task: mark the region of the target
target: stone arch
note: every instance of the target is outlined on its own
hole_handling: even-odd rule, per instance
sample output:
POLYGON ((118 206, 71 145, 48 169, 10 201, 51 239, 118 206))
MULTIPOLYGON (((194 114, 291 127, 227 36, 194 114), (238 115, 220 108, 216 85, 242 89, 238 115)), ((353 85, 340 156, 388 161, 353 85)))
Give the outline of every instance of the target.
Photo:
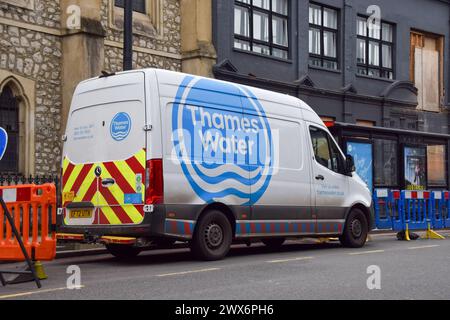
POLYGON ((8 86, 12 91, 18 102, 19 114, 19 164, 18 162, 19 173, 26 175, 34 174, 35 168, 35 82, 31 80, 3 70, 0 70, 0 92, 2 92, 4 87, 8 86))

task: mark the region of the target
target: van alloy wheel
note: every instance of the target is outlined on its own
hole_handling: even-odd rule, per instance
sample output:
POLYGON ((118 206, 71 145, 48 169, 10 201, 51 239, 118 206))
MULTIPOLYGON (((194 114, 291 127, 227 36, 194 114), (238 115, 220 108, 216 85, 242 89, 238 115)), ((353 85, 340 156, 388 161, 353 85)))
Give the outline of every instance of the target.
POLYGON ((362 228, 361 221, 357 219, 356 219, 352 221, 350 227, 352 234, 354 238, 358 238, 361 237, 362 232, 362 228))
POLYGON ((195 256, 203 260, 219 260, 225 257, 230 248, 233 234, 231 224, 227 217, 221 212, 217 210, 210 210, 212 211, 205 212, 199 220, 196 225, 191 245, 191 249, 195 256))
POLYGON ((213 249, 219 247, 223 241, 223 231, 221 227, 216 223, 212 223, 207 226, 207 227, 205 231, 205 239, 206 243, 209 247, 213 249))
POLYGON ((363 247, 366 242, 368 234, 369 228, 369 224, 365 215, 362 210, 354 207, 348 215, 342 234, 339 238, 343 246, 351 248, 358 248, 363 247))

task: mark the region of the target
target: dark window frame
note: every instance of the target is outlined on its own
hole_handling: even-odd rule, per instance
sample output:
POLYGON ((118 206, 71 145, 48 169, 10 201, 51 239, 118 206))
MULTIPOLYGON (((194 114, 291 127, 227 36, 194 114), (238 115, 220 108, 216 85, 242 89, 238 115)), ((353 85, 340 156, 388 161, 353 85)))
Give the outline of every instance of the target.
POLYGON ((291 18, 291 1, 287 0, 287 15, 286 15, 273 11, 272 2, 271 0, 269 2, 269 9, 266 9, 259 7, 253 5, 253 0, 250 0, 250 3, 246 3, 239 0, 234 0, 233 13, 234 18, 234 10, 236 6, 247 9, 249 14, 249 37, 240 35, 233 32, 233 39, 247 42, 249 45, 249 50, 242 49, 234 47, 234 41, 233 46, 234 49, 252 53, 284 60, 289 60, 291 56, 290 48, 291 38, 290 40, 291 18), (269 41, 263 41, 254 38, 253 21, 254 11, 268 15, 269 41), (273 16, 287 20, 287 39, 288 43, 286 47, 273 42, 273 16), (270 54, 260 53, 253 50, 253 44, 269 47, 270 54), (287 57, 280 57, 273 54, 273 49, 284 51, 287 53, 287 57))
MULTIPOLYGON (((340 10, 337 8, 319 3, 311 1, 308 6, 308 23, 309 21, 309 9, 311 5, 319 6, 321 10, 321 25, 309 23, 308 34, 309 37, 309 31, 311 28, 320 30, 320 36, 321 52, 320 54, 316 54, 309 52, 309 45, 308 48, 309 58, 319 59, 321 64, 319 67, 324 68, 331 70, 340 70, 340 28, 341 19, 340 16, 340 10), (324 55, 324 32, 333 32, 336 36, 336 58, 330 57, 324 55), (324 9, 331 9, 336 11, 337 17, 337 28, 335 29, 324 26, 324 9), (336 63, 336 68, 329 68, 324 65, 324 61, 330 61, 336 63)), ((311 64, 309 60, 307 64, 311 67, 318 67, 318 66, 311 64)))
MULTIPOLYGON (((147 10, 146 5, 146 1, 144 0, 133 0, 133 11, 144 14, 148 13, 145 11, 147 10)), ((117 7, 124 8, 124 0, 114 0, 114 5, 117 7)))
MULTIPOLYGON (((396 54, 395 24, 382 20, 380 20, 380 39, 374 38, 369 37, 369 27, 366 23, 366 36, 359 35, 357 28, 356 31, 357 39, 364 40, 365 42, 365 57, 366 63, 361 63, 357 61, 357 74, 359 75, 371 77, 391 80, 395 80, 395 52, 396 54), (377 66, 369 64, 369 54, 370 42, 376 42, 379 47, 379 65, 377 66), (383 67, 383 45, 387 45, 391 47, 392 56, 391 57, 391 68, 383 67), (382 24, 390 25, 392 29, 392 42, 383 40, 382 24), (370 69, 379 71, 379 76, 370 75, 369 72, 370 69), (358 72, 360 68, 364 68, 366 73, 367 74, 362 74, 358 72), (390 73, 392 74, 392 78, 384 76, 382 75, 390 73)), ((357 18, 362 18, 367 20, 369 17, 362 15, 358 15, 357 18)), ((357 59, 357 52, 356 57, 357 59)))

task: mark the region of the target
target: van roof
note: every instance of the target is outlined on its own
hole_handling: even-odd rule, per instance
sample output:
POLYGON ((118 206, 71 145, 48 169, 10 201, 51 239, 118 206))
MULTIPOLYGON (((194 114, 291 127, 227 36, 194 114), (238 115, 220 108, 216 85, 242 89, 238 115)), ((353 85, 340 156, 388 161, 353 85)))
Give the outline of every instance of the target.
MULTIPOLYGON (((240 84, 237 85, 248 88, 257 95, 259 99, 278 103, 295 107, 299 107, 310 112, 315 115, 316 114, 310 106, 300 99, 287 94, 280 93, 259 88, 240 84)), ((156 73, 156 75, 170 74, 181 75, 189 75, 184 73, 162 69, 152 68, 145 68, 143 69, 135 69, 126 71, 122 71, 115 73, 111 74, 111 76, 137 72, 152 73, 156 73)), ((79 83, 84 84, 89 82, 97 80, 102 77, 98 76, 99 77, 90 78, 79 83)), ((227 81, 210 78, 199 76, 195 77, 204 78, 212 81, 225 82, 227 81)), ((322 122, 321 120, 317 115, 317 121, 322 122)))

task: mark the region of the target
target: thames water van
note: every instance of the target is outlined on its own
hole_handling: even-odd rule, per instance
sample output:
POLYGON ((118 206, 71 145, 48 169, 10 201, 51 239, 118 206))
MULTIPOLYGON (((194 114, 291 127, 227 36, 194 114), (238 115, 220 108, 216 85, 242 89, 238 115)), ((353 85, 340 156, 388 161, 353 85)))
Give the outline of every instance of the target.
POLYGON ((344 155, 320 118, 309 106, 295 97, 222 81, 162 70, 146 69, 107 75, 81 82, 75 90, 64 137, 62 168, 62 208, 60 212, 59 239, 104 242, 111 253, 121 257, 133 256, 151 244, 163 245, 179 241, 188 242, 196 255, 201 259, 212 260, 224 258, 233 242, 261 241, 272 248, 282 245, 286 238, 313 237, 339 237, 345 247, 362 247, 372 226, 371 195, 366 185, 354 172, 353 159, 344 155))

